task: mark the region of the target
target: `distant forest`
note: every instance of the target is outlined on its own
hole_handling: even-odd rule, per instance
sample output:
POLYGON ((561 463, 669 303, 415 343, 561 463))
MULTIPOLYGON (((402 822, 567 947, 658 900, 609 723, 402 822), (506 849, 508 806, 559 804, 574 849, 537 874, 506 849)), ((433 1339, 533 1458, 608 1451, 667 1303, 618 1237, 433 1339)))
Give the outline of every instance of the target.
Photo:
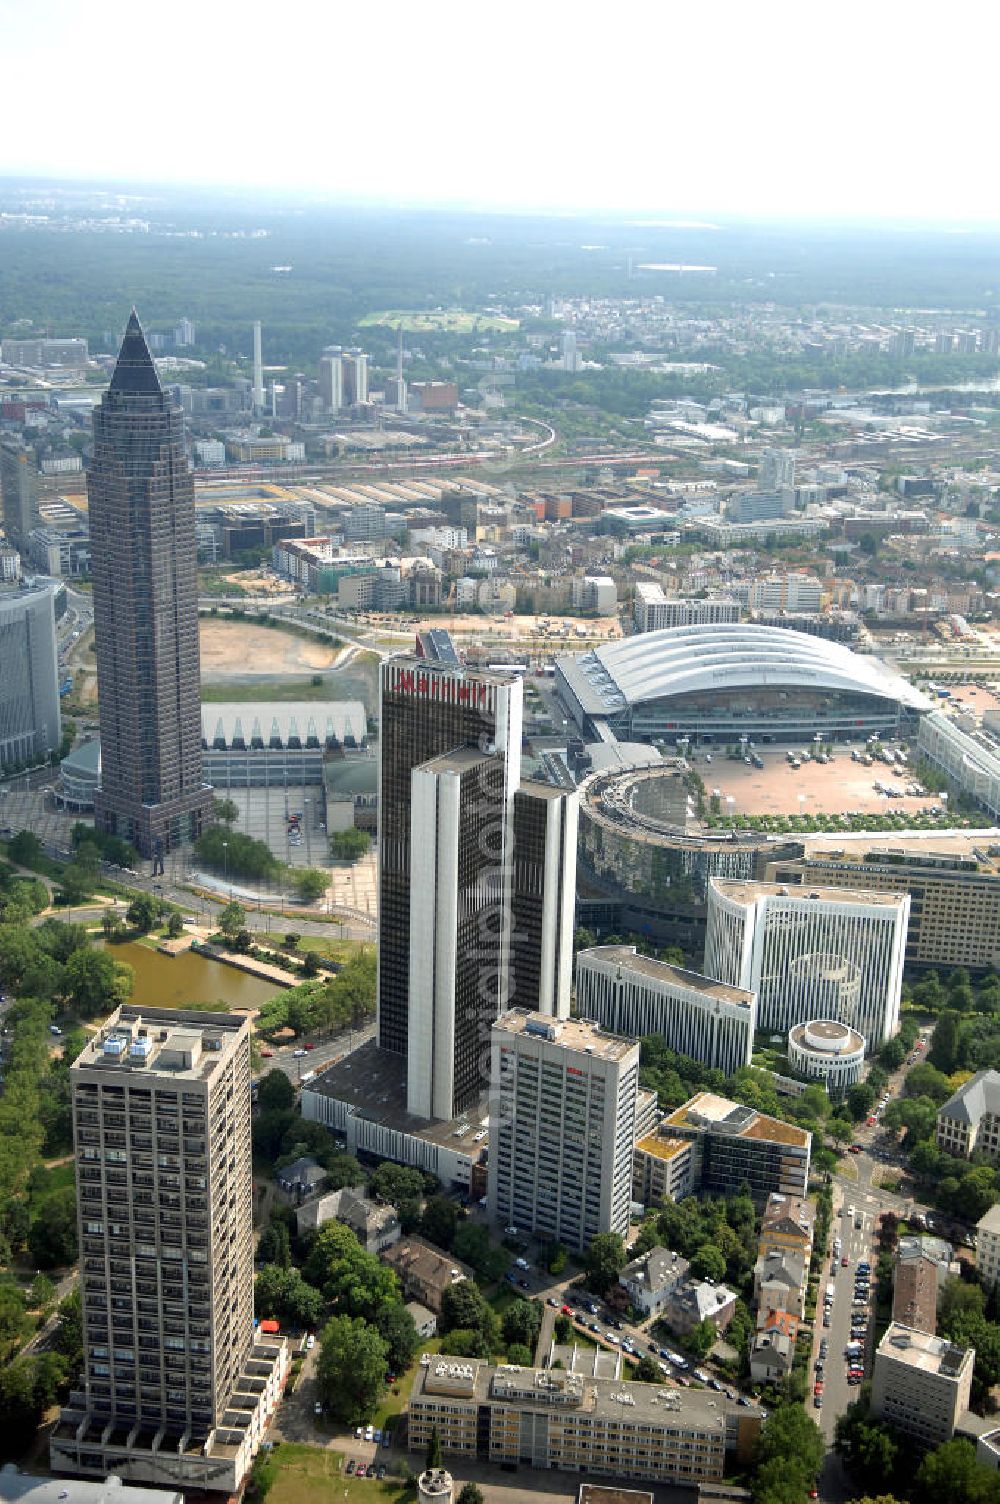
MULTIPOLYGON (((589 219, 376 209, 279 208, 273 202, 174 196, 160 190, 114 211, 78 192, 70 210, 58 195, 49 227, 0 219, 0 335, 24 321, 53 333, 86 335, 96 350, 111 348, 134 300, 149 329, 169 331, 182 315, 195 319, 200 353, 225 347, 227 356, 249 356, 252 319, 265 326, 265 360, 312 371, 324 344, 354 340, 358 320, 373 309, 451 306, 479 309, 496 302, 538 304, 543 311, 549 296, 662 296, 710 315, 733 314, 740 305, 775 303, 810 317, 819 312, 919 321, 927 310, 948 310, 982 320, 1000 298, 1000 232, 949 234, 935 230, 734 224, 688 229, 589 219), (73 222, 113 212, 149 222, 148 234, 72 229, 73 222), (705 264, 717 267, 715 276, 638 272, 641 262, 705 264)), ((421 335, 409 336, 426 350, 471 350, 484 335, 421 335)), ((377 360, 391 359, 392 331, 365 329, 362 338, 377 360)), ((25 210, 24 185, 0 184, 0 214, 25 210)))

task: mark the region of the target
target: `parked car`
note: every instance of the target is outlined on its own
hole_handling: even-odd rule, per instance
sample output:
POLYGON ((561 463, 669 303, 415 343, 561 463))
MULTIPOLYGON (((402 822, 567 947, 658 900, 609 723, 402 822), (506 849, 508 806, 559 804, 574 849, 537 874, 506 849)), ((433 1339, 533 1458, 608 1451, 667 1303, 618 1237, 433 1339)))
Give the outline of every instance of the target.
POLYGON ((354 1459, 348 1459, 345 1470, 347 1475, 354 1475, 356 1464, 354 1459))

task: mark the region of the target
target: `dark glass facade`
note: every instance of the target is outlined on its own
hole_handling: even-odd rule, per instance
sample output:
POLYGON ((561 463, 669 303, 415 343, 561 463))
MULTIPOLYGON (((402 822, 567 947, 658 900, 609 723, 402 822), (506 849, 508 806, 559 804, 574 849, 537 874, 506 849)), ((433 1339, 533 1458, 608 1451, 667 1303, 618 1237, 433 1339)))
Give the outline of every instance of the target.
POLYGON ((380 1047, 397 1054, 406 1055, 409 1007, 411 774, 414 768, 459 747, 474 747, 485 752, 496 744, 498 702, 505 698, 506 686, 477 675, 441 668, 420 659, 402 658, 388 660, 382 667, 380 709, 379 860, 380 877, 378 1018, 380 1047))
POLYGON ((87 475, 103 777, 94 805, 97 826, 131 841, 143 856, 153 856, 197 835, 211 808, 211 793, 202 780, 194 483, 184 450, 182 411, 163 392, 136 316, 132 314, 109 390, 94 414, 94 453, 87 475))

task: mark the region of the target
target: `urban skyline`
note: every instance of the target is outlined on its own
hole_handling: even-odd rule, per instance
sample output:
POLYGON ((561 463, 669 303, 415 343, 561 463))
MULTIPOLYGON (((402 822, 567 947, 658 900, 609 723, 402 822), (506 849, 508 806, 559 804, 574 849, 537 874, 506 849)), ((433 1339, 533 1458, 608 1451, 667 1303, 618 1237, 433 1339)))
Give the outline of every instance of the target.
POLYGON ((968 1477, 968 1504, 992 1498, 1000 1436, 991 1416, 1000 1217, 1000 632, 1000 321, 992 311, 989 237, 823 235, 572 218, 275 211, 268 201, 0 185, 0 232, 12 295, 0 321, 0 1342, 0 1451, 33 1468, 47 1444, 52 1480, 3 1472, 0 1493, 48 1504, 59 1490, 121 1490, 122 1504, 183 1504, 175 1495, 388 1490, 423 1466, 422 1504, 489 1504, 510 1479, 561 1504, 637 1504, 655 1486, 746 1486, 757 1504, 938 1497, 942 1478, 968 1477), (151 322, 118 331, 127 286, 151 322))

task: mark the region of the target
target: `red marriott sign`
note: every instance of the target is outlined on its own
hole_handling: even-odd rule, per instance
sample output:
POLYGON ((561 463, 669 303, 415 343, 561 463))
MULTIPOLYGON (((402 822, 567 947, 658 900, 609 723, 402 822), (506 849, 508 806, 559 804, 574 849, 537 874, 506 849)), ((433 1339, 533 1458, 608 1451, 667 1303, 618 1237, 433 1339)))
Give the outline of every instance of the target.
POLYGON ((489 688, 486 684, 471 682, 448 675, 429 674, 420 670, 400 669, 394 675, 393 690, 411 695, 415 698, 450 704, 485 705, 489 698, 489 688))

